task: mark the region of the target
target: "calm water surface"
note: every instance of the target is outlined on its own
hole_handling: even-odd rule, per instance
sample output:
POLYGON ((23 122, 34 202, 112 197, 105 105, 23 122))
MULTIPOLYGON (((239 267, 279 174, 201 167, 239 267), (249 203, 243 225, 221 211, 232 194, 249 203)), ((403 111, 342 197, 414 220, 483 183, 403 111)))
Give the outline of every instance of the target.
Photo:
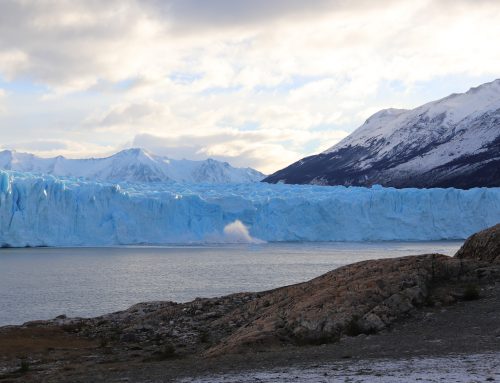
POLYGON ((461 242, 417 242, 411 243, 386 242, 382 243, 273 243, 257 245, 194 246, 95 248, 54 248, 0 249, 0 325, 17 324, 30 320, 52 318, 61 314, 72 316, 93 316, 124 309, 138 302, 157 300, 189 301, 197 297, 208 297, 243 291, 258 291, 307 280, 340 266, 367 259, 385 258, 435 252, 451 255, 460 247, 461 242))

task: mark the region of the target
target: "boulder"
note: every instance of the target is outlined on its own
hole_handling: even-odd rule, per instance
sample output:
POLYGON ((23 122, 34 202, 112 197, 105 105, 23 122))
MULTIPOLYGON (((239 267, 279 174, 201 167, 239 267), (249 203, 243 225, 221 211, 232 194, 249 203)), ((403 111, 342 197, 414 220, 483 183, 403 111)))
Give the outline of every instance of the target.
POLYGON ((494 226, 479 232, 473 235, 466 240, 464 244, 455 255, 456 258, 488 262, 492 264, 500 264, 500 223, 494 226))

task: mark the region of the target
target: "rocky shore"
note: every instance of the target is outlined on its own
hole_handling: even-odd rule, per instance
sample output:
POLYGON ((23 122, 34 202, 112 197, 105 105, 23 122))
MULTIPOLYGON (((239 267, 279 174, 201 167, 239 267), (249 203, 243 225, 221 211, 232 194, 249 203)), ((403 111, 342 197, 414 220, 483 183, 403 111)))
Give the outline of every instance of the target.
POLYGON ((324 362, 340 358, 384 356, 393 357, 389 349, 401 355, 412 355, 421 338, 440 328, 438 334, 448 334, 447 347, 440 349, 440 344, 423 343, 420 348, 426 354, 433 354, 433 350, 441 350, 438 354, 500 351, 500 224, 469 237, 454 257, 432 254, 361 262, 339 268, 307 282, 258 293, 240 293, 218 298, 199 298, 189 303, 159 302, 140 303, 127 310, 89 319, 59 317, 49 321, 38 321, 0 328, 0 382, 115 381, 167 381, 178 377, 230 370, 306 363, 312 359, 324 362), (469 332, 485 338, 476 342, 480 347, 474 350, 470 340, 461 342, 469 332), (366 349, 371 341, 380 350, 375 353, 366 349))

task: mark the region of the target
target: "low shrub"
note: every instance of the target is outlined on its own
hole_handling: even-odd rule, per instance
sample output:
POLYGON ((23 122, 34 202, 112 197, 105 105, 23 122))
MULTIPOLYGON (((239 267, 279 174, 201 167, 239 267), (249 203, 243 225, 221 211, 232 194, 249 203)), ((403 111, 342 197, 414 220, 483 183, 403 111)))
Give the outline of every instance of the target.
POLYGON ((168 343, 163 346, 163 347, 157 354, 157 359, 160 360, 164 360, 171 359, 177 357, 177 355, 175 347, 172 343, 168 343))
POLYGON ((19 372, 23 373, 27 373, 30 369, 30 365, 28 360, 26 359, 22 359, 20 363, 19 372))
POLYGON ((203 329, 199 331, 199 341, 202 343, 210 343, 210 334, 207 329, 203 329))
POLYGON ((462 297, 463 300, 470 301, 479 299, 480 295, 480 290, 478 286, 473 284, 468 284, 464 289, 464 291, 462 297))

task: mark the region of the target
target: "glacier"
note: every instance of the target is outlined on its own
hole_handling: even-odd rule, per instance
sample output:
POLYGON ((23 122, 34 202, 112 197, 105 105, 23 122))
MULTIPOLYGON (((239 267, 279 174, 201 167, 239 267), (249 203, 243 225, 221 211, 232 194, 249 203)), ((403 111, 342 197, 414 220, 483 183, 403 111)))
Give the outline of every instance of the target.
POLYGON ((10 171, 0 171, 0 245, 5 247, 40 246, 79 246, 150 245, 271 241, 380 241, 393 240, 406 241, 460 239, 500 221, 500 188, 449 189, 398 189, 375 186, 370 188, 356 187, 272 184, 262 183, 220 185, 216 184, 138 183, 125 183, 116 184, 10 171))

